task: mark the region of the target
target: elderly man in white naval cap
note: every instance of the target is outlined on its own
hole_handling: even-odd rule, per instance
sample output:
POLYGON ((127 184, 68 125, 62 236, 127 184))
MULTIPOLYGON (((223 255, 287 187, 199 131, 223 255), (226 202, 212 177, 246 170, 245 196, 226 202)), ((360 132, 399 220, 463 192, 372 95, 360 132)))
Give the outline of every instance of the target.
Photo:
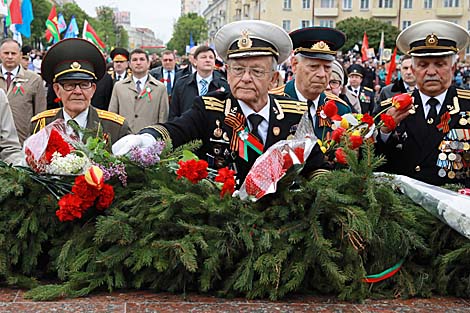
MULTIPOLYGON (((267 22, 255 20, 246 20, 227 24, 219 30, 215 37, 215 46, 219 55, 226 62, 227 76, 231 92, 217 91, 196 98, 192 108, 177 119, 167 123, 150 126, 141 130, 138 135, 131 135, 123 138, 113 146, 113 152, 118 155, 127 153, 132 146, 147 146, 159 139, 171 142, 176 147, 197 139, 202 140, 202 145, 197 152, 199 158, 207 160, 210 167, 217 169, 227 166, 236 171, 240 185, 259 154, 255 149, 248 149, 248 156, 239 151, 240 139, 239 133, 248 127, 250 140, 263 151, 278 141, 284 139, 294 133, 302 115, 307 109, 307 104, 268 94, 271 84, 278 79, 277 65, 285 60, 293 49, 290 37, 282 28, 267 22)), ((308 168, 313 169, 323 166, 324 158, 317 145, 312 152, 308 168)))
POLYGON ((377 139, 377 152, 386 156, 387 162, 383 170, 390 172, 405 175, 431 184, 440 185, 447 183, 461 183, 470 187, 470 91, 457 89, 452 83, 459 51, 464 51, 470 41, 470 37, 466 29, 454 23, 438 20, 427 20, 412 25, 401 32, 397 38, 397 47, 404 53, 411 55, 412 59, 412 71, 416 77, 417 89, 413 91, 414 103, 410 110, 401 111, 391 107, 387 113, 391 115, 398 125, 394 131, 383 126, 377 139))

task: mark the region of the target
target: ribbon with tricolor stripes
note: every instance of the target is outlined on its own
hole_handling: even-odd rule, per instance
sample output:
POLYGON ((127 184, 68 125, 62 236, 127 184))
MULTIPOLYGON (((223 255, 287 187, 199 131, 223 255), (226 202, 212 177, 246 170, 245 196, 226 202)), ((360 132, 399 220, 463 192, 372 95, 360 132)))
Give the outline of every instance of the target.
POLYGON ((260 155, 263 153, 264 146, 263 145, 255 136, 248 131, 248 128, 243 129, 245 130, 239 132, 238 135, 239 140, 238 146, 239 156, 245 160, 248 161, 248 147, 252 148, 254 151, 260 155))
POLYGON ((400 269, 404 261, 403 259, 396 264, 390 268, 378 274, 368 275, 363 279, 363 282, 370 283, 376 283, 391 277, 397 273, 400 269))

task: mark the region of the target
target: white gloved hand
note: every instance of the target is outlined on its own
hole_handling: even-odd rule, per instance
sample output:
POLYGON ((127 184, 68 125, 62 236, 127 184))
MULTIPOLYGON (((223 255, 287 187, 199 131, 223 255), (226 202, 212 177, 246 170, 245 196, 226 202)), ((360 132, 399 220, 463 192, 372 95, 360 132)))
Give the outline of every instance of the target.
POLYGON ((156 139, 152 135, 148 134, 139 134, 135 135, 131 134, 123 137, 116 142, 112 147, 112 151, 114 155, 124 155, 128 153, 133 147, 143 148, 147 148, 151 146, 156 143, 156 139))

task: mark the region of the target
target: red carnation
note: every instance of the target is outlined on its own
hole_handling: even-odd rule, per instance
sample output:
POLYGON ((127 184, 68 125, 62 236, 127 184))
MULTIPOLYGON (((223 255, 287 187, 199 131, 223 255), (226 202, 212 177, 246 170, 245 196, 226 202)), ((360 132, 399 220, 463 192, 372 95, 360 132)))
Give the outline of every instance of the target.
POLYGON ((407 93, 401 93, 403 94, 399 94, 392 97, 392 105, 398 110, 404 110, 408 108, 412 103, 413 105, 413 97, 407 93))
POLYGON ((332 118, 334 116, 338 114, 338 109, 335 101, 334 100, 330 100, 326 102, 323 108, 323 111, 328 118, 332 118))
POLYGON ((364 123, 366 123, 369 127, 373 125, 374 123, 374 119, 369 113, 365 113, 362 117, 361 121, 364 123))
POLYGON ((385 127, 392 131, 393 130, 396 128, 396 123, 392 116, 391 116, 387 114, 383 113, 380 117, 383 122, 385 127))
POLYGON ((208 168, 208 163, 203 160, 197 160, 192 159, 187 161, 179 161, 178 163, 180 167, 176 172, 178 176, 177 179, 181 179, 182 177, 186 178, 194 184, 207 177, 208 175, 207 166, 208 168))
POLYGON ((347 130, 341 127, 338 127, 332 132, 331 137, 335 142, 340 142, 342 137, 346 131, 347 130))
POLYGON ((71 146, 65 141, 57 130, 53 129, 52 128, 49 138, 45 153, 45 156, 47 163, 50 163, 52 159, 52 155, 56 152, 59 152, 62 156, 66 156, 67 155, 71 152, 71 146))
POLYGON ((351 135, 349 138, 349 140, 351 144, 351 149, 355 149, 361 146, 363 142, 363 140, 362 136, 355 135, 351 135))
POLYGON ((84 209, 82 200, 80 197, 74 194, 66 194, 58 202, 59 206, 59 210, 56 211, 56 214, 60 221, 70 221, 82 217, 82 213, 86 210, 84 209))
POLYGON ((100 194, 97 201, 96 205, 96 209, 99 210, 104 210, 108 208, 112 203, 115 195, 114 190, 112 186, 108 184, 104 184, 100 190, 100 194))
POLYGON ((215 181, 223 183, 223 186, 220 194, 221 199, 226 194, 232 195, 235 190, 235 171, 231 170, 230 170, 226 167, 218 170, 218 174, 215 178, 215 181))
POLYGON ((337 163, 343 164, 347 164, 346 154, 342 148, 338 148, 335 152, 335 155, 337 163))
POLYGON ((99 195, 99 190, 94 187, 86 182, 84 175, 83 175, 76 177, 74 185, 72 187, 72 192, 81 198, 83 202, 83 207, 87 208, 91 207, 94 203, 96 199, 99 195))

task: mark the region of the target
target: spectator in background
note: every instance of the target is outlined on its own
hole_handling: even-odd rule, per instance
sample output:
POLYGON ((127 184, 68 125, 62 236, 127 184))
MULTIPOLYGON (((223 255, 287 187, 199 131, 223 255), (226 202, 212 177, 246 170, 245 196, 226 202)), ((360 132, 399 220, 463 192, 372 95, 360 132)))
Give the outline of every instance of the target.
POLYGON ((338 60, 334 60, 332 64, 332 69, 328 86, 326 88, 326 92, 330 92, 337 96, 341 100, 336 100, 350 107, 352 112, 356 113, 360 111, 360 105, 357 97, 353 96, 348 88, 346 88, 347 81, 347 77, 346 72, 341 64, 338 60))
POLYGON ((196 72, 192 74, 188 74, 180 78, 176 83, 171 100, 169 119, 170 121, 182 115, 183 113, 191 108, 196 97, 205 95, 209 92, 217 91, 229 91, 230 89, 226 80, 220 73, 219 71, 214 70, 216 55, 214 50, 207 46, 199 46, 194 53, 196 68, 196 72))
POLYGON ((192 74, 196 72, 196 66, 195 53, 198 47, 199 46, 194 46, 190 48, 188 56, 188 67, 184 68, 182 71, 182 76, 189 74, 192 74))
POLYGON ((165 50, 162 54, 162 66, 153 69, 149 72, 154 78, 164 84, 167 91, 168 96, 171 97, 172 93, 176 80, 182 76, 182 72, 177 69, 176 64, 176 56, 174 52, 170 50, 165 50))
POLYGON ((158 123, 166 122, 168 118, 168 97, 164 85, 149 74, 150 61, 147 53, 141 49, 134 49, 130 54, 130 66, 132 73, 129 77, 115 84, 112 95, 109 107, 109 111, 114 112, 126 118, 132 132, 137 132, 144 127, 158 123))
POLYGON ((375 96, 373 90, 370 88, 362 85, 364 74, 364 69, 361 65, 357 64, 352 64, 348 69, 348 75, 349 85, 348 87, 352 95, 358 99, 360 104, 361 109, 359 113, 365 114, 366 113, 370 113, 374 110, 375 104, 374 98, 375 96))
POLYGON ((21 165, 24 158, 24 154, 20 145, 17 133, 13 119, 10 107, 9 108, 8 100, 4 91, 0 88, 0 134, 1 132, 0 141, 0 159, 6 163, 16 165, 21 165))

